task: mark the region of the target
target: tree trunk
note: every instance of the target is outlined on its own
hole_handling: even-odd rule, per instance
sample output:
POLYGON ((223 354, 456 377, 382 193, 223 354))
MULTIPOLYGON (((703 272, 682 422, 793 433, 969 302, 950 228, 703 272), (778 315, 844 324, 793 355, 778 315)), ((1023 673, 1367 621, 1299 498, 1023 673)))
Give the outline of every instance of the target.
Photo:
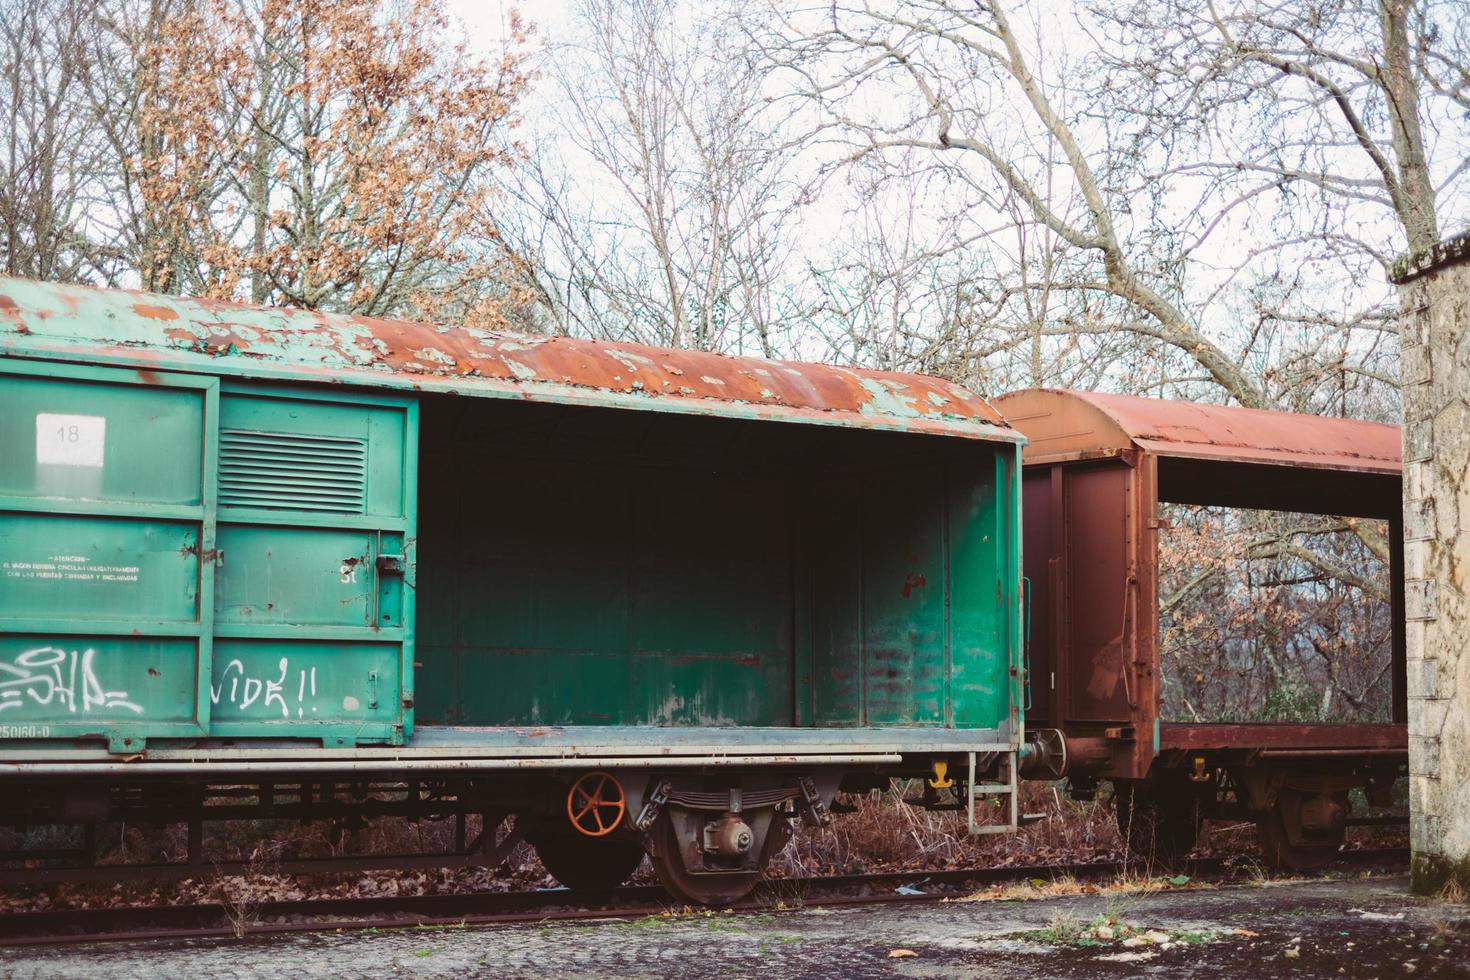
POLYGON ((1419 119, 1419 87, 1411 59, 1408 20, 1413 0, 1380 0, 1380 17, 1383 31, 1384 61, 1380 74, 1385 92, 1399 174, 1398 193, 1393 195, 1394 204, 1404 228, 1411 254, 1430 248, 1439 241, 1434 191, 1419 119))

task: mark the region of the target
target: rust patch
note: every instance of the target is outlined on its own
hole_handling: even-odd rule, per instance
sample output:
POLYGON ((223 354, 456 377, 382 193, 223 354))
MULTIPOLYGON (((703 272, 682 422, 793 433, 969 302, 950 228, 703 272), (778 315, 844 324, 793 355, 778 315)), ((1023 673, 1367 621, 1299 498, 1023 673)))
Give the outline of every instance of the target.
POLYGON ((6 295, 0 294, 0 312, 15 325, 15 331, 21 335, 29 335, 33 332, 19 319, 20 307, 12 298, 6 295))
POLYGON ((999 396, 996 406, 1039 448, 1029 458, 1068 453, 1142 449, 1160 456, 1178 456, 1238 462, 1376 471, 1396 474, 1400 471, 1401 439, 1399 426, 1375 422, 1123 395, 1053 389, 1030 389, 999 396))
POLYGON ((149 303, 135 303, 133 307, 134 312, 145 318, 163 321, 171 321, 179 319, 179 314, 174 310, 168 307, 149 303))
POLYGON ((674 664, 685 664, 710 661, 718 662, 741 666, 754 667, 759 667, 762 659, 757 655, 749 655, 737 657, 729 657, 716 655, 686 654, 671 657, 670 661, 674 664))
POLYGON ((1091 665, 1092 671, 1087 687, 1087 695, 1095 701, 1105 702, 1116 698, 1124 680, 1123 676, 1119 671, 1119 665, 1123 660, 1123 637, 1119 635, 1096 652, 1091 665))
POLYGON ((927 583, 926 577, 923 574, 911 572, 906 574, 904 583, 901 589, 902 598, 909 599, 915 590, 925 587, 927 583))
POLYGON ((1008 428, 999 414, 983 398, 950 381, 918 375, 571 338, 523 335, 473 328, 260 307, 183 297, 166 300, 142 292, 42 285, 38 294, 31 285, 0 296, 0 309, 33 324, 49 316, 75 321, 82 329, 65 335, 69 341, 95 334, 98 324, 114 317, 129 350, 174 348, 211 356, 243 354, 340 381, 343 370, 389 372, 407 378, 479 379, 504 391, 518 389, 533 401, 542 393, 565 399, 567 387, 649 400, 710 401, 710 414, 719 414, 718 404, 737 406, 735 415, 778 414, 818 420, 836 414, 848 425, 952 433, 956 425, 1008 428))
POLYGON ((173 327, 164 330, 164 336, 176 345, 194 351, 214 356, 247 350, 251 343, 232 331, 216 331, 201 337, 188 327, 173 327))
POLYGON ((154 371, 145 369, 141 369, 136 372, 139 379, 142 383, 149 385, 159 385, 163 383, 162 378, 154 371))
POLYGON ((236 334, 229 332, 213 334, 198 343, 199 349, 211 355, 217 355, 234 351, 247 349, 250 345, 236 334))
POLYGON ((160 672, 154 667, 150 666, 148 669, 148 673, 150 677, 157 677, 161 676, 160 672))

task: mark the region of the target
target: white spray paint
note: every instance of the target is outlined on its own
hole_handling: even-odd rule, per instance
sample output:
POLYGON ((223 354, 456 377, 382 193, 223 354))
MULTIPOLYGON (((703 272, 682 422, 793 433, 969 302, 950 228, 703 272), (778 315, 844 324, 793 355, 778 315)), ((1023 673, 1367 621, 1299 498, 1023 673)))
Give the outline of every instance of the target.
POLYGON ((317 666, 295 668, 296 678, 290 678, 293 671, 287 657, 281 657, 276 666, 278 671, 274 677, 252 675, 240 659, 231 659, 220 673, 218 683, 211 685, 211 702, 216 705, 224 702, 243 711, 256 705, 265 710, 279 710, 283 718, 289 718, 294 706, 297 719, 304 717, 308 711, 315 716, 318 708, 310 702, 317 697, 317 666), (289 700, 294 694, 294 704, 289 700))
POLYGON ((89 714, 96 710, 126 710, 138 714, 143 713, 143 707, 130 701, 126 690, 107 690, 96 673, 96 652, 93 648, 77 651, 46 646, 24 651, 10 663, 0 662, 0 712, 23 706, 27 699, 39 706, 62 706, 71 714, 89 714))

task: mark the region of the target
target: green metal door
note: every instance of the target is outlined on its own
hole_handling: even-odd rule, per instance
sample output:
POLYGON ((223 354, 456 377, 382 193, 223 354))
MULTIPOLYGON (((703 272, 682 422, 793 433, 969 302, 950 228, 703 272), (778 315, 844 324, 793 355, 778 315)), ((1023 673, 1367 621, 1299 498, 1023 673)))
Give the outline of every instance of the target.
POLYGON ((219 392, 217 379, 0 359, 0 738, 102 737, 114 751, 139 751, 149 737, 201 735, 208 730, 213 609, 199 598, 212 594, 215 550, 215 430, 219 392))
POLYGON ((330 745, 403 741, 412 726, 412 590, 416 472, 416 406, 410 401, 364 396, 341 402, 340 396, 302 391, 230 387, 221 400, 219 440, 219 562, 215 592, 215 655, 210 690, 213 734, 225 736, 283 736, 319 739, 330 745))

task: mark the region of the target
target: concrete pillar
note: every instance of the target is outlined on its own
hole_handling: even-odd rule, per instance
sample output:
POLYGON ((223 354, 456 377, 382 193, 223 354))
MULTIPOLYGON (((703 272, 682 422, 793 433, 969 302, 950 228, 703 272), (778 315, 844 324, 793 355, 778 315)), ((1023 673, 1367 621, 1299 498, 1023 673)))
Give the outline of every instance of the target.
POLYGON ((1400 290, 1401 375, 1404 409, 1404 558, 1411 825, 1414 889, 1434 893, 1453 880, 1470 891, 1470 237, 1469 233, 1397 262, 1393 277, 1400 290))

